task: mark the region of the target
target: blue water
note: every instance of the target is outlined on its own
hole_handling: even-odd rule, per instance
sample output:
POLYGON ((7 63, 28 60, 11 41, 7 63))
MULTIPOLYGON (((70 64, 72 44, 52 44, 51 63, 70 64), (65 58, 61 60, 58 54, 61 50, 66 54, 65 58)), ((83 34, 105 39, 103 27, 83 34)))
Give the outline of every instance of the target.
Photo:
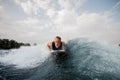
POLYGON ((66 45, 66 51, 68 55, 66 57, 56 58, 47 51, 45 51, 46 48, 43 49, 39 46, 28 47, 26 48, 22 48, 18 50, 12 50, 7 52, 1 51, 0 62, 0 80, 120 80, 120 47, 99 42, 86 39, 72 39, 74 40, 69 40, 66 45), (5 54, 2 53, 7 53, 5 54))

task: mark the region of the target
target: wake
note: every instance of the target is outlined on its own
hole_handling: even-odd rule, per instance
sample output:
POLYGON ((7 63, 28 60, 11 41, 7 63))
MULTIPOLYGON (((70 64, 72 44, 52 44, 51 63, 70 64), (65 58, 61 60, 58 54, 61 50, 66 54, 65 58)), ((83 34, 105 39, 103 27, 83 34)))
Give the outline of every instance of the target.
MULTIPOLYGON (((2 67, 1 72, 8 71, 7 73, 9 74, 7 77, 3 73, 3 77, 6 78, 10 75, 11 72, 16 72, 13 74, 15 79, 22 80, 17 78, 18 77, 22 77, 23 80, 25 79, 28 80, 64 80, 120 80, 120 63, 119 65, 120 59, 120 49, 118 46, 114 46, 109 44, 103 43, 99 43, 101 42, 91 40, 78 38, 78 39, 69 40, 66 44, 65 49, 68 55, 68 58, 64 60, 57 60, 52 57, 45 44, 36 46, 26 47, 22 47, 19 49, 14 49, 10 51, 6 52, 7 51, 0 51, 0 59, 1 65, 7 66, 12 65, 16 68, 15 71, 14 70, 14 68, 9 68, 4 70, 4 67, 2 67), (1 53, 5 53, 6 54, 1 54, 1 53), (24 75, 21 74, 25 73, 24 74, 24 75), (8 70, 10 69, 11 71, 8 70), (20 71, 22 70, 23 72, 20 71), (17 76, 16 74, 17 71, 17 76)), ((11 80, 12 80, 12 78, 8 78, 11 80)))
POLYGON ((43 63, 41 62, 44 62, 49 55, 50 55, 47 48, 45 48, 47 47, 43 45, 40 45, 36 46, 26 47, 22 47, 19 49, 13 49, 9 51, 8 50, 8 54, 4 54, 5 52, 6 51, 1 51, 2 53, 2 55, 0 55, 0 62, 5 65, 7 66, 8 65, 14 65, 14 67, 19 68, 32 68, 36 67, 41 64, 43 63))

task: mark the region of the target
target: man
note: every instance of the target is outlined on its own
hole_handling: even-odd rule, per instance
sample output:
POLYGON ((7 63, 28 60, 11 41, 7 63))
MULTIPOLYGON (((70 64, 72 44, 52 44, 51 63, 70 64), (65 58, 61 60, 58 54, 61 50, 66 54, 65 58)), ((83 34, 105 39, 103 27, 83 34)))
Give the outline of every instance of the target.
POLYGON ((56 36, 53 42, 49 42, 47 45, 50 51, 51 50, 63 50, 65 45, 65 43, 61 41, 61 37, 57 36, 56 36))

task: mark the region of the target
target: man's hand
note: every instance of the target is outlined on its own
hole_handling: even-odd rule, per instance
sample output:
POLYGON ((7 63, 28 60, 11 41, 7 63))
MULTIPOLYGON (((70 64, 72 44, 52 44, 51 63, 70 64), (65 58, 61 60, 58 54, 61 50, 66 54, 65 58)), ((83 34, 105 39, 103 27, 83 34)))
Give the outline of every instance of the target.
POLYGON ((51 51, 52 47, 52 43, 51 42, 47 44, 49 50, 51 51))

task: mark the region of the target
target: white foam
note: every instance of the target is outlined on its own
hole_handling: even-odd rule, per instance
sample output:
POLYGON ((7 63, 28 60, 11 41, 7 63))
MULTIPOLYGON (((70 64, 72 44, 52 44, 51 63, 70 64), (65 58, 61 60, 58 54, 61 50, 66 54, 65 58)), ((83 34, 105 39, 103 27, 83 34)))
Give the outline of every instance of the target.
POLYGON ((31 68, 35 67, 39 65, 46 60, 46 59, 49 55, 49 53, 45 45, 39 45, 35 46, 27 47, 22 47, 19 49, 14 49, 9 52, 9 54, 7 54, 0 56, 0 62, 4 63, 4 65, 15 65, 16 68, 31 68))

